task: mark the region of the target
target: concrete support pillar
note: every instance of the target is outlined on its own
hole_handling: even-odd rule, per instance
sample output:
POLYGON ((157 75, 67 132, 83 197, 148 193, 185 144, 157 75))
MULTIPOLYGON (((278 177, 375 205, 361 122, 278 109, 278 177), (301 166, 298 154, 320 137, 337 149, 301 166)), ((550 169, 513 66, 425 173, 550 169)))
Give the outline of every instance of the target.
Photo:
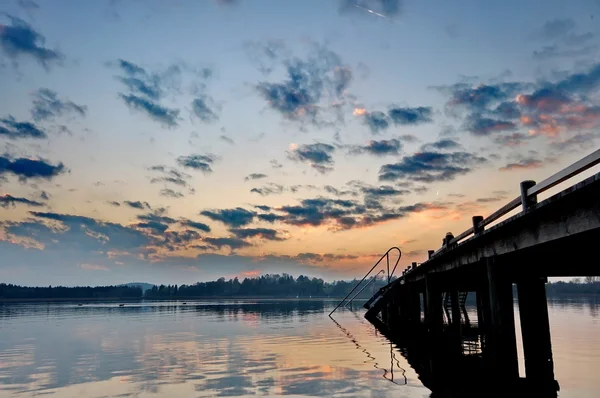
POLYGON ((436 335, 441 332, 443 324, 442 292, 438 283, 433 275, 427 275, 425 279, 426 288, 426 292, 425 296, 426 304, 425 322, 430 333, 436 335))
POLYGON ((545 279, 532 277, 517 282, 518 297, 525 364, 526 378, 541 388, 548 387, 556 392, 556 386, 554 380, 554 370, 549 321, 545 285, 545 279))
POLYGON ((502 271, 501 265, 496 263, 492 260, 487 260, 483 287, 485 292, 482 296, 485 340, 485 350, 484 354, 487 364, 499 381, 510 384, 515 383, 519 378, 513 303, 512 282, 502 271))

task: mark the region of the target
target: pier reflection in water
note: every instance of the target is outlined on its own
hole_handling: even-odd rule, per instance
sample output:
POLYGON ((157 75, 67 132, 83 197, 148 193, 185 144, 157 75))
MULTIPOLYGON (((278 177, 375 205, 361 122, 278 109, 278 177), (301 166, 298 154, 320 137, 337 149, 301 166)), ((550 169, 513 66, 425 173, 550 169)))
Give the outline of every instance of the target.
MULTIPOLYGON (((186 305, 175 302, 126 303, 124 307, 118 307, 118 303, 93 303, 80 306, 75 303, 0 304, 0 397, 29 397, 50 394, 56 397, 103 397, 126 396, 149 397, 194 397, 267 395, 400 397, 417 398, 447 396, 427 388, 429 375, 419 367, 424 357, 419 351, 388 340, 362 317, 363 311, 337 311, 334 323, 327 315, 336 301, 211 301, 187 301, 186 305)), ((588 300, 549 301, 556 375, 561 385, 561 398, 597 397, 600 386, 596 371, 600 366, 600 323, 598 301, 588 300)), ((474 380, 462 374, 461 381, 470 386, 474 380)))

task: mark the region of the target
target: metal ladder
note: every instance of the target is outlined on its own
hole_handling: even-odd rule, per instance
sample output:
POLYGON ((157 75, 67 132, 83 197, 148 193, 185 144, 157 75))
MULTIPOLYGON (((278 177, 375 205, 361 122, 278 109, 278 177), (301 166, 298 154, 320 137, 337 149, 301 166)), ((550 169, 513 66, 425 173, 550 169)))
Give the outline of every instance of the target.
MULTIPOLYGON (((338 304, 329 314, 330 317, 340 306, 346 302, 346 301, 365 280, 381 262, 385 257, 387 265, 387 279, 389 284, 402 255, 401 250, 397 247, 392 247, 386 251, 386 252, 373 266, 357 284, 353 288, 338 304), (390 263, 389 256, 392 251, 398 251, 398 257, 390 274, 390 263)), ((381 271, 379 273, 372 277, 372 279, 357 293, 348 301, 347 305, 353 301, 367 285, 374 281, 381 271)), ((382 293, 380 288, 380 291, 376 294, 380 295, 382 293)))

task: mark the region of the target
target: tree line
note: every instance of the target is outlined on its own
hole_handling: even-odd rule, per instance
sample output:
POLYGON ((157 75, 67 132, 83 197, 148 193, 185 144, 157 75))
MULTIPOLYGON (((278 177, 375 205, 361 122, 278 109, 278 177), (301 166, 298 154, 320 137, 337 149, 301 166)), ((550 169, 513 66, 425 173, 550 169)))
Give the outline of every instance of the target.
MULTIPOLYGON (((302 275, 296 278, 287 274, 267 274, 259 277, 245 278, 241 281, 237 278, 229 279, 221 278, 215 281, 205 282, 200 282, 190 285, 166 285, 154 286, 145 292, 145 297, 151 298, 156 297, 233 297, 237 296, 278 297, 297 297, 301 298, 316 297, 344 297, 360 280, 327 282, 320 278, 313 278, 302 275)), ((360 297, 369 297, 378 289, 386 284, 385 279, 377 279, 361 293, 360 297)))
MULTIPOLYGON (((359 280, 326 282, 322 279, 302 275, 296 278, 287 274, 267 274, 259 277, 245 278, 241 281, 237 278, 229 279, 221 278, 215 281, 205 282, 199 282, 189 285, 155 285, 151 288, 144 291, 140 286, 125 285, 92 287, 88 286, 76 287, 53 286, 43 287, 29 287, 10 284, 0 283, 0 299, 100 299, 123 298, 168 298, 217 297, 282 297, 286 298, 331 297, 344 297, 359 281, 359 280)), ((557 282, 546 284, 547 295, 580 294, 600 294, 600 277, 587 277, 583 280, 576 278, 570 282, 557 282)), ((386 278, 380 278, 363 290, 358 298, 370 298, 374 292, 386 284, 386 278)))
POLYGON ((92 287, 88 286, 74 287, 55 286, 41 287, 30 287, 1 283, 0 286, 0 299, 95 299, 126 298, 142 298, 143 292, 140 287, 118 286, 106 286, 92 287))

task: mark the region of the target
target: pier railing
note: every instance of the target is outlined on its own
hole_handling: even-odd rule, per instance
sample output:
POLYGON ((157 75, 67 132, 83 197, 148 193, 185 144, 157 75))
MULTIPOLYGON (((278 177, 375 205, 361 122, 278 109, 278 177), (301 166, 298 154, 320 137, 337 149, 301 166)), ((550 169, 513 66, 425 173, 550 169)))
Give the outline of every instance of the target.
POLYGON ((472 218, 473 226, 455 237, 449 236, 444 240, 443 247, 432 253, 430 251, 430 258, 438 254, 448 247, 457 244, 464 239, 472 235, 476 235, 482 232, 486 226, 496 221, 521 205, 524 210, 537 202, 537 195, 542 193, 600 163, 600 148, 592 153, 537 184, 533 181, 523 181, 520 186, 521 191, 521 195, 517 197, 487 217, 475 216, 472 218))
MULTIPOLYGON (((397 247, 392 247, 386 251, 386 252, 373 266, 357 284, 353 288, 338 304, 330 313, 329 316, 331 316, 352 294, 379 265, 386 258, 387 270, 387 279, 389 284, 400 260, 402 254, 400 249, 397 247), (390 260, 389 256, 392 251, 398 251, 398 257, 390 273, 390 260)), ((352 300, 357 296, 355 295, 352 300)))

